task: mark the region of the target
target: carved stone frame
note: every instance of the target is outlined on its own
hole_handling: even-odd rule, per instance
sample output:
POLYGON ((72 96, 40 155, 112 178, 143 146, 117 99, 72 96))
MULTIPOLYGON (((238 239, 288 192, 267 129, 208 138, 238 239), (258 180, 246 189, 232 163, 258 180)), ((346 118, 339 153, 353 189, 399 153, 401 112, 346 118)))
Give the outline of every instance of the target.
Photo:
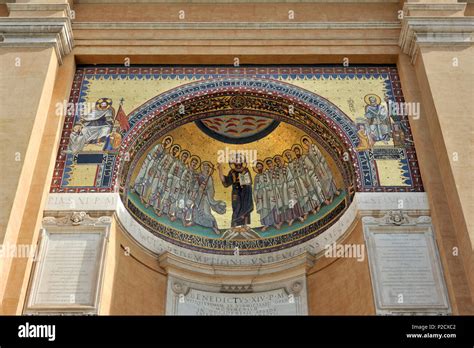
MULTIPOLYGON (((220 284, 200 283, 183 279, 170 275, 168 278, 168 282, 166 304, 166 315, 180 315, 178 309, 181 299, 186 302, 186 296, 193 291, 208 293, 210 295, 214 294, 219 295, 227 295, 232 298, 244 294, 244 296, 251 294, 258 296, 266 293, 279 291, 287 295, 290 303, 294 303, 295 315, 308 315, 307 291, 306 276, 302 275, 285 279, 275 282, 255 284, 220 284)), ((287 314, 277 314, 281 316, 287 314)))
POLYGON ((106 250, 109 232, 112 219, 108 216, 104 216, 97 218, 92 218, 85 212, 73 212, 59 217, 45 217, 43 220, 42 234, 38 243, 39 251, 35 260, 28 288, 27 298, 23 312, 27 315, 45 315, 49 314, 84 315, 94 315, 98 314, 100 302, 100 296, 102 288, 106 250), (41 303, 37 302, 37 293, 39 289, 40 280, 43 275, 45 259, 49 241, 49 236, 54 234, 97 234, 100 236, 99 241, 99 253, 97 257, 94 272, 94 279, 91 288, 92 299, 90 303, 86 304, 79 304, 73 303, 69 304, 41 303))
POLYGON ((451 313, 450 303, 438 249, 434 236, 431 220, 430 216, 423 216, 411 217, 403 213, 403 211, 387 211, 383 217, 376 218, 367 216, 362 218, 364 234, 368 258, 369 267, 371 278, 376 314, 381 315, 447 315, 451 313), (387 303, 383 303, 382 296, 382 286, 380 282, 379 273, 377 266, 378 261, 375 254, 375 247, 373 237, 376 234, 422 234, 426 239, 432 272, 440 294, 440 298, 438 303, 427 305, 411 305, 407 304, 393 305, 387 303))

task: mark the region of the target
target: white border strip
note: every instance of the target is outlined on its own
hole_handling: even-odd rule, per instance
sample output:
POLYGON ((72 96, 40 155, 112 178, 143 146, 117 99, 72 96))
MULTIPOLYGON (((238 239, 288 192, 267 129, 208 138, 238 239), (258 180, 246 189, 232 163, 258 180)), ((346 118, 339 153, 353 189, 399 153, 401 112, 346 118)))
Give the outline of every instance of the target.
POLYGON ((115 212, 118 220, 124 229, 128 233, 141 245, 151 252, 158 255, 167 252, 195 262, 211 265, 258 265, 272 263, 292 258, 306 252, 314 255, 324 250, 325 246, 337 241, 349 228, 359 215, 382 210, 429 211, 428 197, 425 192, 409 193, 363 193, 359 192, 355 194, 354 200, 339 220, 324 232, 316 237, 296 246, 277 251, 255 255, 222 255, 190 250, 166 241, 151 233, 136 221, 126 209, 121 201, 118 193, 53 193, 49 195, 45 210, 45 216, 66 211, 106 211, 115 212))

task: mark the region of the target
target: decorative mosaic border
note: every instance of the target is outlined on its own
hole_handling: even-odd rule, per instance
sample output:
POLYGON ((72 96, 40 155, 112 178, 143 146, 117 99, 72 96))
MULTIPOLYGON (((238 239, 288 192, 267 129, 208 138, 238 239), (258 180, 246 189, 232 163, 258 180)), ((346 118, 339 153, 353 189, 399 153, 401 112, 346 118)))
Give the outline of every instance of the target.
POLYGON ((131 200, 127 200, 126 207, 135 220, 148 231, 161 238, 176 245, 192 250, 225 255, 233 255, 236 247, 241 251, 242 255, 251 255, 277 251, 297 245, 318 236, 330 227, 343 215, 347 208, 350 197, 345 197, 339 204, 318 220, 291 232, 272 237, 253 240, 235 240, 215 239, 189 233, 186 233, 161 224, 140 210, 131 200))
MULTIPOLYGON (((351 67, 329 66, 309 66, 291 67, 287 66, 247 67, 160 67, 79 67, 76 72, 71 90, 69 102, 75 105, 83 101, 84 93, 87 89, 87 83, 84 79, 96 76, 113 77, 147 78, 165 76, 182 78, 187 77, 194 77, 198 79, 212 79, 229 77, 236 78, 242 77, 264 79, 277 83, 274 79, 281 77, 338 77, 355 77, 386 75, 388 95, 391 100, 399 102, 404 101, 399 78, 396 66, 355 66, 351 67)), ((57 193, 90 192, 110 192, 114 191, 113 169, 116 161, 116 155, 104 155, 103 170, 107 175, 103 176, 101 182, 95 187, 67 187, 63 185, 63 178, 72 155, 65 155, 60 152, 67 149, 76 111, 66 115, 51 185, 51 192, 57 193)), ((366 152, 359 152, 358 161, 361 178, 369 178, 368 182, 362 182, 358 190, 364 192, 418 192, 423 191, 423 187, 414 147, 405 147, 407 163, 411 179, 411 186, 404 187, 396 186, 379 186, 376 180, 376 169, 372 164, 370 151, 366 152)), ((406 116, 401 120, 408 131, 405 138, 409 141, 413 140, 408 120, 406 116)), ((135 123, 131 120, 132 130, 135 123)))
MULTIPOLYGON (((207 82, 189 84, 185 88, 194 91, 199 91, 202 87, 206 94, 189 99, 190 106, 186 106, 187 115, 175 120, 178 110, 176 101, 173 107, 169 105, 167 94, 137 109, 131 113, 131 123, 136 123, 124 141, 120 153, 122 157, 125 152, 129 155, 129 161, 122 161, 120 183, 120 188, 125 197, 132 171, 128 168, 134 168, 149 146, 170 130, 203 117, 211 116, 209 112, 195 113, 192 109, 194 104, 204 97, 209 101, 210 109, 215 102, 220 105, 219 110, 213 112, 219 115, 224 115, 230 110, 232 115, 236 113, 226 105, 225 98, 238 96, 256 102, 251 105, 258 105, 262 100, 274 103, 279 103, 280 108, 272 113, 267 109, 263 108, 252 110, 252 114, 269 117, 281 122, 286 122, 301 129, 319 142, 333 158, 343 176, 345 188, 356 184, 358 170, 357 155, 351 151, 350 139, 355 137, 355 130, 351 121, 337 108, 333 107, 330 112, 338 113, 339 124, 319 110, 312 110, 293 101, 295 113, 299 116, 284 115, 288 112, 288 100, 276 93, 271 95, 244 88, 238 86, 240 79, 233 79, 227 78, 213 81, 214 88, 206 88, 207 82), (346 150, 352 157, 352 161, 342 161, 341 156, 346 150), (321 120, 311 121, 311 117, 316 113, 321 120), (342 131, 340 123, 343 123, 346 132, 342 131), (227 90, 222 88, 222 84, 227 84, 227 90), (326 137, 326 141, 321 137, 321 133, 326 137), (160 122, 156 122, 158 113, 160 122), (238 87, 238 93, 233 89, 238 87), (166 102, 164 107, 159 106, 166 102)), ((287 88, 292 85, 252 79, 244 83, 259 83, 263 82, 276 88, 283 87, 287 88)), ((324 100, 320 102, 324 109, 328 107, 328 102, 324 100)), ((182 105, 186 105, 184 101, 182 105)))

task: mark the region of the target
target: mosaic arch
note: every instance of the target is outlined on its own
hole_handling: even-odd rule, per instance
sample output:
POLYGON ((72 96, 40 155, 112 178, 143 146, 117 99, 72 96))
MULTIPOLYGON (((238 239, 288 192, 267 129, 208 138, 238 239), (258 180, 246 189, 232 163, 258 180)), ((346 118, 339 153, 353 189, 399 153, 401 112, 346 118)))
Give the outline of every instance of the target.
POLYGON ((269 67, 265 68, 183 67, 150 67, 128 68, 106 67, 78 68, 70 99, 72 105, 92 104, 92 110, 70 109, 65 121, 51 192, 119 192, 129 213, 152 234, 177 245, 210 253, 233 254, 237 246, 243 254, 270 252, 297 245, 322 233, 339 219, 350 204, 355 191, 410 192, 423 190, 407 116, 390 114, 386 102, 404 101, 395 67, 269 67))

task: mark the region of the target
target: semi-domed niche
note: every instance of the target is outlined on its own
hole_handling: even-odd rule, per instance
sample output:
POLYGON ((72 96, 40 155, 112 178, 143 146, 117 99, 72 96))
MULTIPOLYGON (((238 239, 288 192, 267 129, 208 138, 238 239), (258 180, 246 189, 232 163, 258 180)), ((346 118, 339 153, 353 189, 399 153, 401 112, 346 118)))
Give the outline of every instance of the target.
POLYGON ((146 107, 134 128, 138 130, 130 136, 122 150, 120 182, 123 203, 133 218, 152 234, 176 245, 194 250, 220 254, 234 254, 237 247, 240 254, 266 253, 294 246, 317 236, 325 231, 343 215, 352 200, 355 177, 350 148, 338 129, 319 114, 293 101, 266 94, 227 91, 189 98, 165 108, 146 107))

